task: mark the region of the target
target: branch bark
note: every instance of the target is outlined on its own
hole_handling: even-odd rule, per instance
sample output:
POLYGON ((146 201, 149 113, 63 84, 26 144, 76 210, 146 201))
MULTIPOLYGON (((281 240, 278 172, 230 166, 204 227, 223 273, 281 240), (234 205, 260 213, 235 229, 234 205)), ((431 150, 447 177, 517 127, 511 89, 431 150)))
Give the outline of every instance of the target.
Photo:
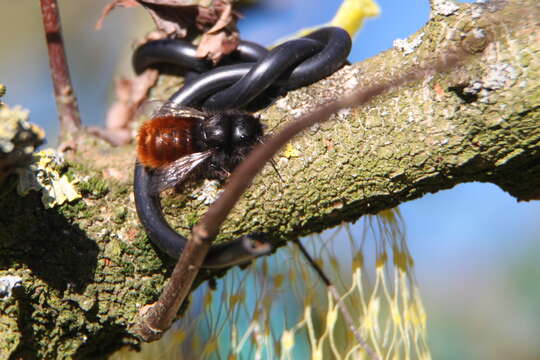
MULTIPOLYGON (((535 0, 515 1, 463 5, 450 15, 435 14, 427 25, 408 40, 409 47, 399 46, 361 63, 355 64, 312 86, 292 92, 263 115, 269 129, 322 103, 341 97, 356 88, 391 79, 429 63, 440 49, 462 49, 473 55, 463 65, 446 73, 436 73, 422 81, 402 86, 377 98, 367 106, 339 112, 333 121, 312 128, 303 136, 293 141, 291 150, 275 158, 283 181, 268 166, 241 200, 223 226, 220 240, 255 231, 267 232, 282 240, 288 240, 391 207, 403 202, 465 182, 486 181, 497 184, 521 201, 540 198, 540 7, 535 0)), ((109 351, 123 342, 135 342, 133 327, 139 306, 155 301, 172 267, 163 267, 164 259, 158 258, 138 225, 131 193, 131 177, 125 172, 134 162, 133 147, 111 148, 95 139, 82 137, 76 154, 70 157, 70 172, 83 179, 79 185, 87 191, 84 199, 56 210, 42 210, 38 195, 23 197, 10 193, 0 205, 0 277, 14 275, 22 278, 22 287, 0 305, 0 328, 4 336, 0 343, 0 357, 85 357, 109 351)), ((172 224, 185 234, 207 208, 199 198, 211 196, 200 186, 190 186, 179 195, 169 196, 162 202, 172 224)))

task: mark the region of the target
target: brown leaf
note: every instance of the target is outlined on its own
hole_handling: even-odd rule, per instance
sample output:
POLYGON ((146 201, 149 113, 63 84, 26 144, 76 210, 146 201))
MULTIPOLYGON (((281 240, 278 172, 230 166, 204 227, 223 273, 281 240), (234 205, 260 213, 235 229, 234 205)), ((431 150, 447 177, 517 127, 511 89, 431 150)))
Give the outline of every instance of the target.
POLYGON ((197 49, 196 56, 202 58, 208 58, 215 64, 225 55, 234 51, 238 45, 239 41, 239 34, 236 32, 231 33, 224 31, 220 31, 214 34, 206 33, 203 35, 200 43, 197 49))
MULTIPOLYGON (((225 29, 229 25, 235 26, 233 15, 232 6, 230 3, 223 3, 220 16, 217 21, 217 22, 206 32, 210 34, 214 34, 225 29)), ((222 4, 222 1, 218 2, 222 4)))
POLYGON ((137 1, 135 0, 113 0, 112 2, 107 5, 103 8, 102 13, 95 25, 95 30, 100 30, 103 24, 103 22, 105 18, 115 7, 119 6, 127 8, 133 7, 139 5, 137 1))
POLYGON ((149 69, 133 79, 120 78, 116 80, 115 84, 116 100, 109 109, 106 117, 105 128, 99 127, 88 127, 88 132, 93 135, 102 139, 116 146, 127 144, 131 142, 133 138, 132 131, 132 126, 137 110, 142 103, 146 100, 149 89, 153 86, 157 80, 158 74, 157 70, 149 69))
POLYGON ((195 6, 198 5, 199 1, 193 0, 137 0, 142 3, 146 3, 151 4, 160 5, 172 7, 195 6))
POLYGON ((219 0, 213 1, 211 7, 198 6, 195 1, 165 0, 138 0, 140 4, 148 10, 158 29, 163 32, 168 36, 179 37, 185 37, 187 33, 187 28, 193 24, 204 33, 197 51, 197 56, 210 59, 215 63, 219 61, 221 57, 235 50, 239 41, 239 36, 236 27, 236 21, 240 15, 233 11, 232 5, 230 0, 219 0))
POLYGON ((132 101, 136 107, 136 109, 146 100, 149 90, 154 86, 157 81, 159 74, 157 70, 153 69, 148 69, 134 79, 132 86, 132 101))
POLYGON ((115 8, 119 6, 128 8, 140 5, 147 10, 154 21, 158 30, 164 31, 168 36, 185 37, 187 32, 186 28, 195 21, 197 12, 197 6, 198 2, 194 0, 114 0, 105 6, 100 17, 97 22, 95 28, 100 29, 106 16, 115 8))
POLYGON ((195 21, 197 14, 197 6, 187 4, 193 2, 187 1, 163 0, 139 0, 140 4, 148 11, 153 20, 156 25, 157 29, 165 33, 169 36, 182 38, 186 36, 188 27, 195 21))
POLYGON ((201 58, 209 58, 215 65, 221 58, 221 57, 230 53, 235 50, 239 42, 239 35, 236 26, 236 21, 239 15, 232 10, 232 4, 227 0, 219 0, 215 1, 212 8, 206 8, 200 7, 197 22, 198 26, 203 28, 207 25, 211 25, 209 29, 202 36, 201 41, 197 49, 197 56, 201 58))
POLYGON ((239 37, 236 27, 236 21, 241 15, 233 10, 231 0, 214 0, 210 7, 199 6, 197 0, 115 0, 104 8, 103 12, 96 25, 96 29, 100 28, 105 17, 117 6, 132 7, 139 4, 145 8, 153 19, 158 31, 165 36, 182 38, 186 36, 188 27, 193 24, 203 33, 197 52, 197 56, 210 59, 215 63, 219 61, 221 57, 235 50, 239 41, 239 37))

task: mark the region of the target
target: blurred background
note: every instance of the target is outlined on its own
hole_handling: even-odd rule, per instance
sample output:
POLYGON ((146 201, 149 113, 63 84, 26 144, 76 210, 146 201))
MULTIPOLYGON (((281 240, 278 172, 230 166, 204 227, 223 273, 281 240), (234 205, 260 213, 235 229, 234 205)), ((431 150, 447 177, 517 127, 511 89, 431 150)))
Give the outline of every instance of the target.
MULTIPOLYGON (((540 202, 520 203, 492 184, 471 183, 403 204, 400 208, 406 225, 409 248, 416 265, 416 276, 428 317, 428 340, 434 359, 540 359, 540 241, 540 202)), ((107 1, 65 1, 59 0, 68 59, 83 121, 86 125, 103 125, 106 110, 111 101, 113 78, 120 74, 131 75, 130 54, 135 39, 146 33, 151 26, 150 20, 141 9, 118 9, 109 14, 101 31, 94 31, 94 25, 107 1)), ((48 136, 48 146, 55 146, 58 126, 38 1, 11 1, 3 4, 0 14, 0 82, 7 86, 7 94, 1 100, 12 106, 18 104, 30 110, 32 121, 44 128, 48 136)), ((339 0, 319 0, 315 7, 313 0, 262 0, 259 4, 243 11, 244 16, 239 25, 242 37, 267 45, 300 29, 325 23, 331 19, 340 4, 339 0)), ((393 40, 411 35, 427 21, 429 12, 428 0, 411 0, 404 2, 378 0, 382 13, 378 18, 368 20, 355 39, 350 61, 357 62, 390 48, 393 40)))

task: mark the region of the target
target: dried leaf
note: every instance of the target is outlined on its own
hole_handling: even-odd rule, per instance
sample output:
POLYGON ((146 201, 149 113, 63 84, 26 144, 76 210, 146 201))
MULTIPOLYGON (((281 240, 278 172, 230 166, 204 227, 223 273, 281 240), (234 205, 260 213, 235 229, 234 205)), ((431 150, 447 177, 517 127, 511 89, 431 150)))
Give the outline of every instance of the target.
POLYGON ((103 22, 105 18, 112 10, 118 6, 128 8, 132 7, 137 6, 139 5, 137 1, 135 0, 113 0, 113 1, 105 6, 103 10, 101 15, 96 23, 95 28, 96 30, 100 30, 103 24, 103 22))
POLYGON ((202 58, 207 58, 215 64, 224 56, 235 50, 239 42, 239 36, 237 32, 232 33, 222 32, 224 31, 213 34, 205 33, 202 37, 201 41, 197 49, 196 56, 202 58))
POLYGON ((174 7, 190 6, 194 6, 198 5, 199 1, 195 0, 138 0, 139 2, 144 3, 174 7))
POLYGON ((230 0, 219 0, 212 2, 212 6, 208 7, 198 5, 192 1, 160 0, 139 0, 140 3, 148 10, 154 21, 158 29, 169 36, 178 37, 185 37, 187 33, 187 29, 190 25, 194 24, 203 34, 201 41, 197 50, 197 56, 201 58, 208 58, 216 63, 225 55, 235 50, 239 42, 239 36, 236 26, 236 20, 241 16, 233 10, 232 5, 230 0))
POLYGON ((210 29, 206 30, 197 49, 197 56, 201 58, 209 58, 215 65, 221 58, 221 57, 230 53, 235 50, 238 45, 240 38, 236 26, 236 20, 240 15, 232 10, 232 4, 226 0, 219 0, 214 3, 212 8, 200 8, 199 15, 197 19, 197 24, 202 28, 206 24, 211 25, 210 29))
POLYGON ((169 36, 182 38, 186 36, 188 27, 196 21, 198 6, 190 1, 173 1, 175 0, 161 1, 156 0, 148 1, 139 0, 139 2, 149 13, 156 25, 157 29, 165 33, 169 36))
POLYGON ((234 27, 234 21, 232 9, 232 5, 229 3, 225 3, 224 6, 220 16, 218 20, 209 31, 206 33, 213 34, 225 29, 228 26, 232 24, 234 27))
POLYGON ((140 75, 133 79, 120 78, 116 80, 116 100, 111 106, 107 114, 105 128, 97 127, 88 127, 88 132, 116 146, 127 144, 131 142, 133 138, 132 124, 134 120, 136 112, 140 105, 146 100, 149 90, 156 83, 158 76, 158 72, 152 69, 148 69, 140 75))

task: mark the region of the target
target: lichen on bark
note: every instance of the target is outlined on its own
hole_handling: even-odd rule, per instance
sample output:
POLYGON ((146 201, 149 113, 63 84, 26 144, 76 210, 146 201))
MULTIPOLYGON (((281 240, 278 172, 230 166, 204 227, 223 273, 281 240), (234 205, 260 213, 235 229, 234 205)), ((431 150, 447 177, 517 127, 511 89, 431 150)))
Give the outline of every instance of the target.
MULTIPOLYGON (((24 167, 31 161, 32 155, 35 149, 44 142, 45 134, 41 128, 34 124, 28 122, 28 111, 18 106, 10 107, 0 101, 0 188, 4 187, 8 178, 16 169, 24 167)), ((0 83, 0 97, 5 93, 5 87, 0 83)))
MULTIPOLYGON (((312 128, 291 143, 292 150, 275 158, 282 181, 271 167, 267 167, 244 196, 225 224, 219 241, 254 231, 268 232, 277 240, 284 241, 394 206, 400 203, 468 181, 487 181, 496 183, 519 200, 528 200, 540 197, 540 39, 539 31, 540 7, 535 0, 521 1, 506 1, 496 8, 485 4, 460 4, 459 9, 448 15, 438 13, 407 42, 414 45, 412 52, 396 47, 363 62, 349 66, 317 84, 291 92, 262 115, 268 130, 324 102, 338 98, 352 90, 413 71, 448 49, 463 48, 472 55, 462 66, 443 73, 435 73, 421 81, 408 84, 378 97, 364 107, 341 110, 332 121, 312 128)), ((59 358, 103 356, 124 343, 136 343, 132 329, 139 308, 157 298, 170 270, 170 260, 155 253, 136 219, 132 190, 133 145, 114 148, 92 137, 81 136, 75 153, 68 156, 69 172, 83 180, 78 185, 84 199, 46 210, 35 193, 22 198, 12 191, 0 198, 0 276, 19 276, 23 281, 10 298, 0 302, 0 358, 59 358)), ((201 196, 204 185, 188 185, 181 194, 166 194, 163 205, 171 223, 184 235, 208 206, 201 196)))

